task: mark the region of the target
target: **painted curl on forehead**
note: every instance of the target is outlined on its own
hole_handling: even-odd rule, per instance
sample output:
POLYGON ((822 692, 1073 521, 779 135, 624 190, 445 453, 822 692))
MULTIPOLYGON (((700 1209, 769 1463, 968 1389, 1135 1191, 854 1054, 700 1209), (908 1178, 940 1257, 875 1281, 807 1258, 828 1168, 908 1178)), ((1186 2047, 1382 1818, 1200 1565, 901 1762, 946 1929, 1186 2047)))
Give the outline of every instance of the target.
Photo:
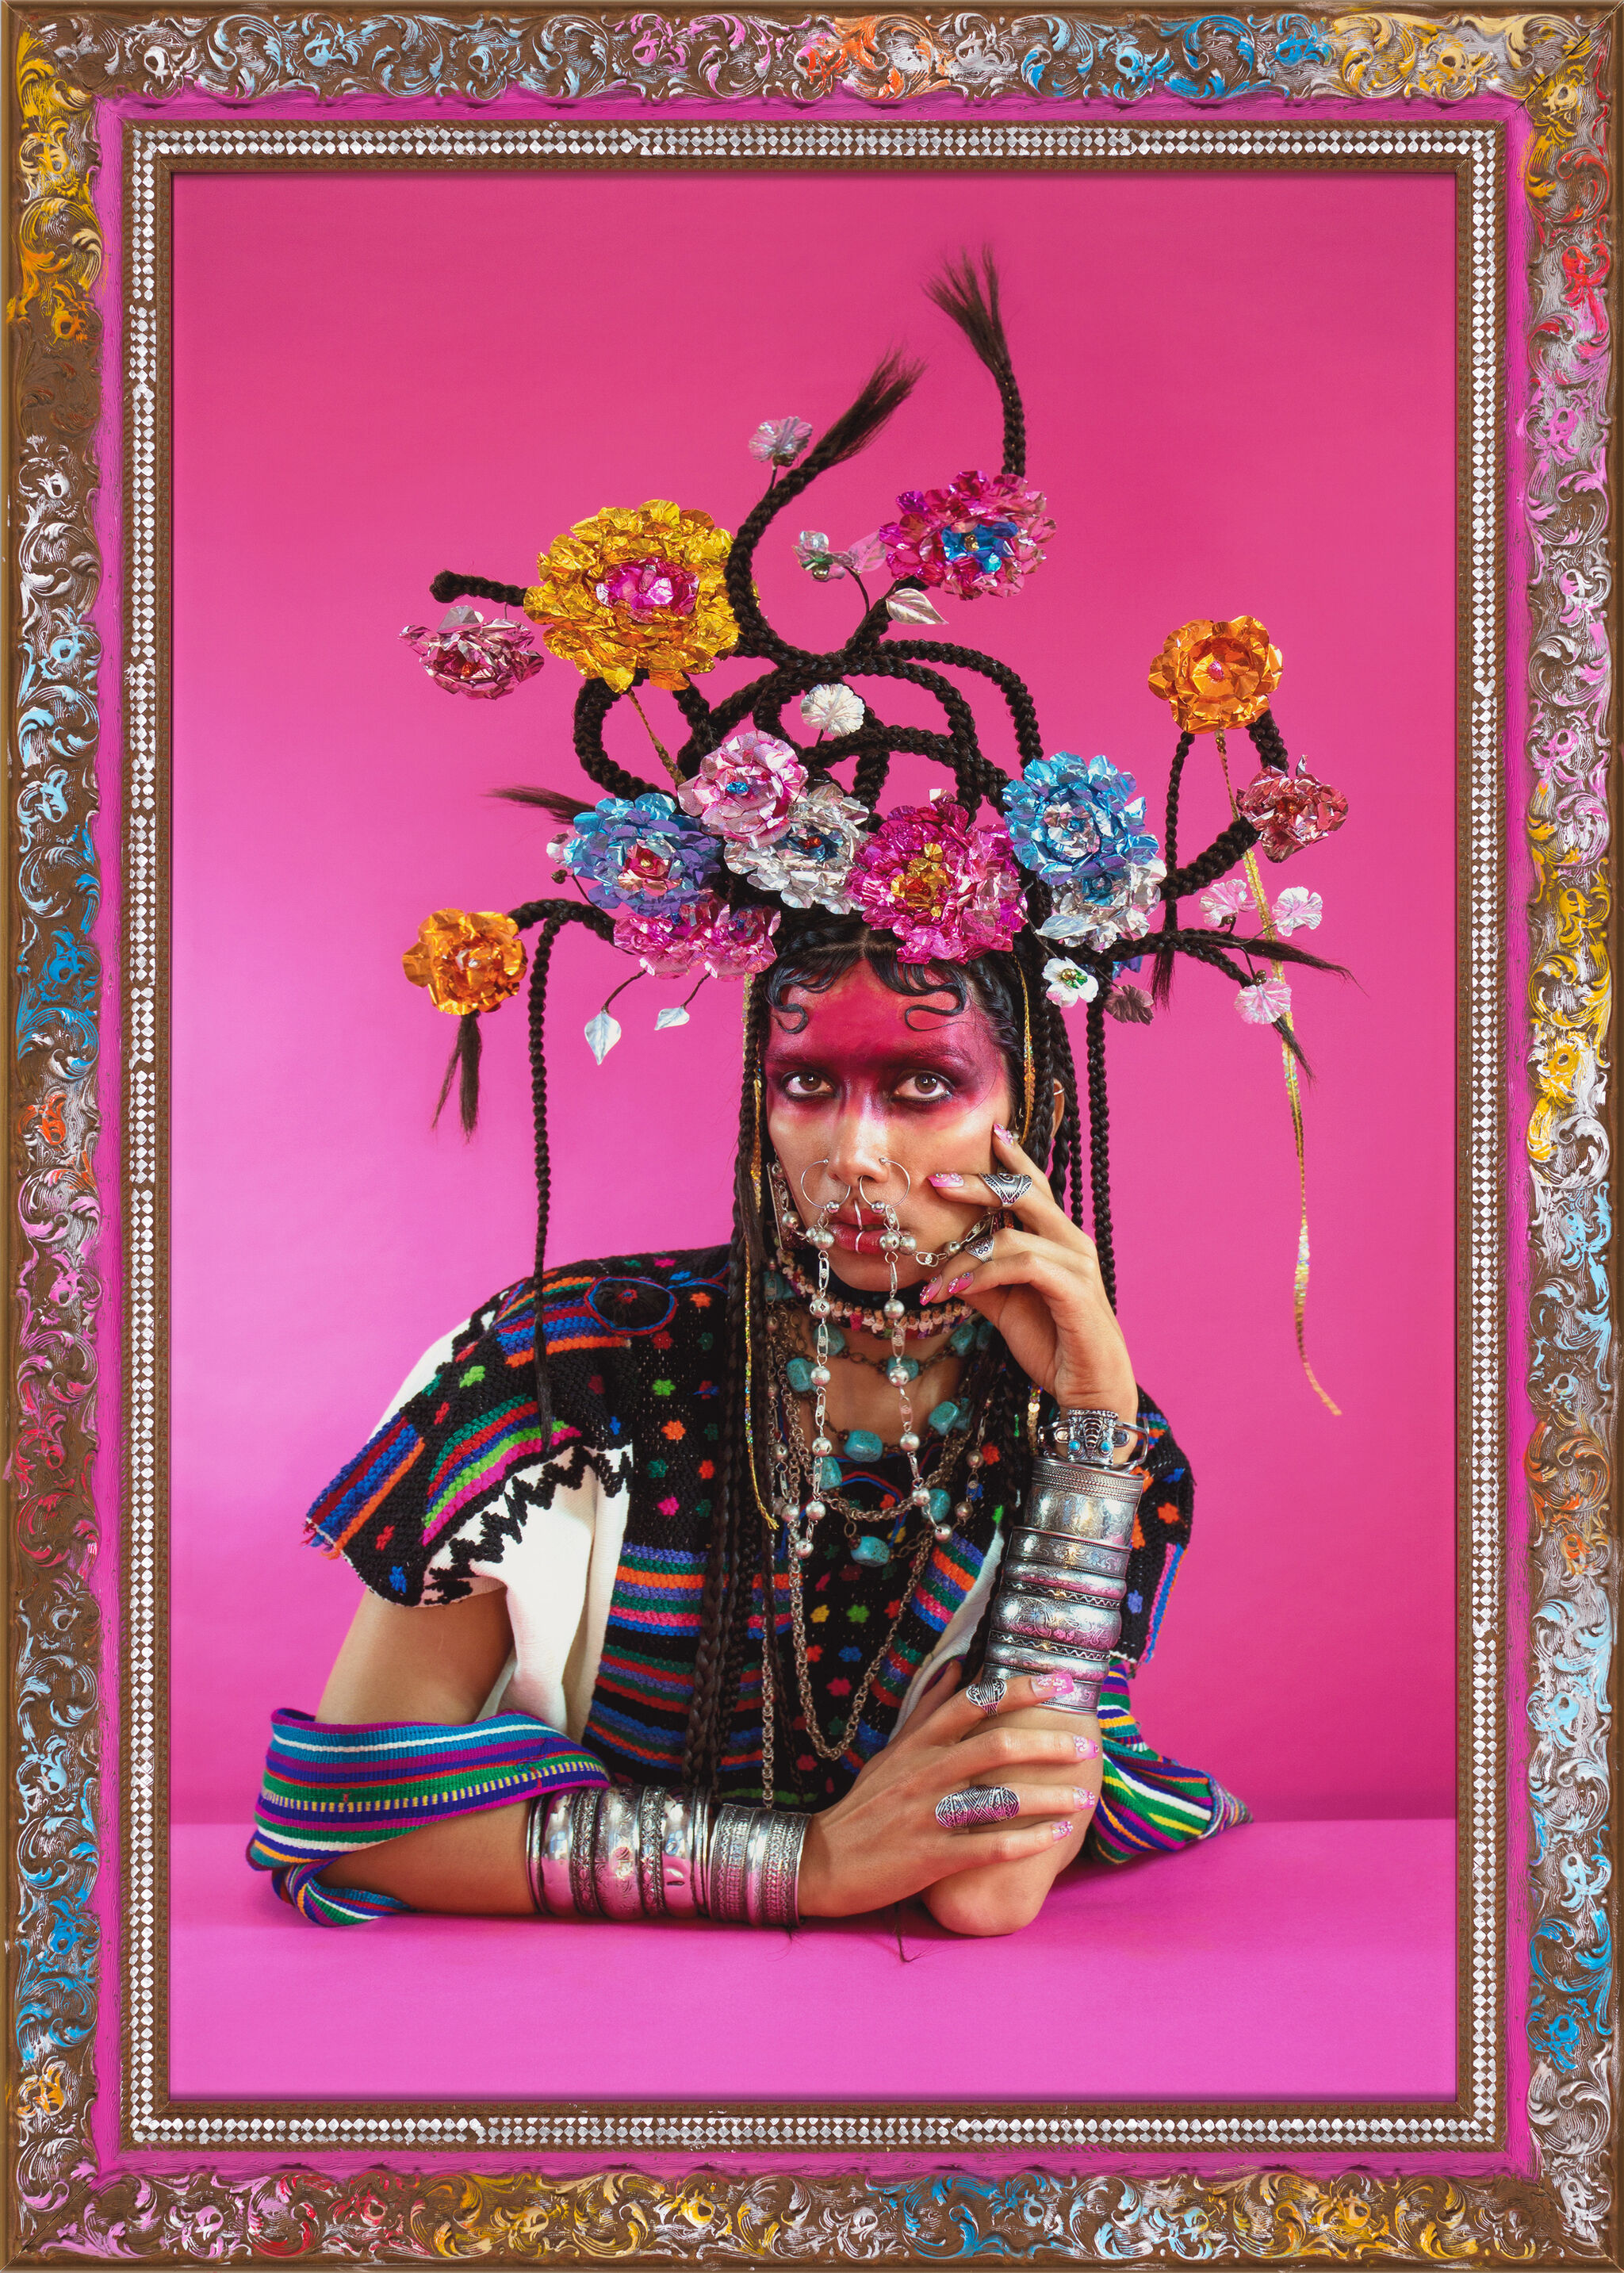
POLYGON ((793 993, 825 994, 862 961, 882 985, 899 996, 919 998, 923 1009, 930 998, 947 997, 951 1009, 936 1000, 927 1007, 952 1017, 975 1007, 986 1016, 1009 1077, 1013 1095, 1022 1096, 1024 1078, 1024 1045, 1019 983, 1007 956, 992 953, 964 964, 903 962, 891 936, 872 932, 857 918, 836 918, 802 926, 781 943, 779 955, 764 979, 767 1000, 775 1024, 787 1033, 802 1031, 809 1016, 805 1005, 788 1000, 793 993))

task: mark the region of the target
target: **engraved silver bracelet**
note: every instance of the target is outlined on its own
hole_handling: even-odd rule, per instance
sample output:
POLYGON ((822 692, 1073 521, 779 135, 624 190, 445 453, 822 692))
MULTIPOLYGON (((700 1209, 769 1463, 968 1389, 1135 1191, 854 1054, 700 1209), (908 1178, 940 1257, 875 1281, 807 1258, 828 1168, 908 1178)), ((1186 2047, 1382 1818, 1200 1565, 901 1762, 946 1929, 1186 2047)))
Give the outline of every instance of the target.
POLYGON ((613 1785, 536 1797, 530 1804, 527 1833, 527 1864, 532 1903, 539 1914, 623 1920, 700 1916, 722 1922, 790 1927, 798 1923, 797 1883, 809 1815, 720 1802, 665 1788, 613 1785))
POLYGON ((1111 1410, 1062 1411, 1042 1438, 1020 1525, 1011 1531, 993 1602, 985 1671, 1005 1678, 1060 1672, 1070 1677, 1074 1687, 1051 1701, 1057 1709, 1092 1714, 1121 1629, 1121 1614, 1135 1514, 1149 1475, 1141 1467, 1116 1465, 1116 1455, 1145 1441, 1111 1410))

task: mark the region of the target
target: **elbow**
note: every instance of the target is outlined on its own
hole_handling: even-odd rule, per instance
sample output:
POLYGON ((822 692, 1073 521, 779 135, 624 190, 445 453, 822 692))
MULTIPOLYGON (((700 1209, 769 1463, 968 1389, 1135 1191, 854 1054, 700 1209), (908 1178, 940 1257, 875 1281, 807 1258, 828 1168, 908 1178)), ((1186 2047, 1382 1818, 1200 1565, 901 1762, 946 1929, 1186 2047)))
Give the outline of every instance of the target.
POLYGON ((1046 1887, 1037 1888, 998 1885, 964 1886, 956 1879, 947 1879, 927 1889, 923 1898, 932 1917, 947 1931, 962 1935, 993 1937, 1011 1934, 1031 1924, 1042 1909, 1046 1887))

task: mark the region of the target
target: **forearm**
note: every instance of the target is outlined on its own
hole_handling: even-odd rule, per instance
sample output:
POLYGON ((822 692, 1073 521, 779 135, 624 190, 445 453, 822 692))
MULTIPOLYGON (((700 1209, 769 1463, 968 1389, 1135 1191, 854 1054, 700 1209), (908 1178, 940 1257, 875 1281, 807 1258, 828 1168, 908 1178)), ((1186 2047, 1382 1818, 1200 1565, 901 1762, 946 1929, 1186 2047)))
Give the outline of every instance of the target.
POLYGON ((528 1916, 533 1910, 526 1865, 525 1845, 528 1803, 520 1802, 457 1817, 409 1832, 343 1857, 320 1873, 323 1884, 359 1887, 391 1895, 420 1911, 479 1916, 528 1916))
MULTIPOLYGON (((1025 1772, 1031 1781, 1051 1786, 1066 1785, 1089 1792, 1091 1804, 1073 1812, 1071 1834, 1047 1851, 1011 1862, 990 1864, 954 1873, 926 1889, 922 1898, 934 1919, 950 1931, 969 1935, 999 1935, 1018 1931, 1037 1917, 1057 1876, 1080 1852, 1103 1782, 1103 1757, 1096 1756, 1071 1765, 1036 1765, 1025 1772)), ((1057 1730, 1101 1744, 1096 1718, 1039 1707, 999 1714, 999 1725, 1057 1730)))

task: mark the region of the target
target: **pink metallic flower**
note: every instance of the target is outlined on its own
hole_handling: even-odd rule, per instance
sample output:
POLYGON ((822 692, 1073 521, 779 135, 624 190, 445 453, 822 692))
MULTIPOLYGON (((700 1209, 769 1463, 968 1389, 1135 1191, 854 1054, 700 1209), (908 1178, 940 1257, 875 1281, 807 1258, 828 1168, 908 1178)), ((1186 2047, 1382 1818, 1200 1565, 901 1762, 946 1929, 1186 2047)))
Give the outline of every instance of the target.
POLYGON ((1236 1008, 1242 1017, 1250 1023, 1272 1024, 1289 1014, 1291 1004, 1291 989, 1290 984, 1282 979, 1269 979, 1239 990, 1236 998, 1236 1008))
POLYGON ((1251 894, 1248 881, 1244 877, 1227 879, 1200 893, 1199 904, 1209 925, 1216 926, 1229 919, 1246 912, 1251 904, 1251 894))
POLYGON ((1044 558, 1042 544, 1055 533, 1042 494, 1017 476, 974 470, 962 473, 944 488, 902 493, 898 499, 900 518, 879 529, 893 575, 917 575, 962 597, 1014 591, 1044 558))
POLYGON ((682 977, 701 969, 710 977, 743 979, 766 969, 775 957, 772 936, 781 919, 778 912, 760 908, 731 909, 712 894, 665 912, 647 916, 627 910, 616 918, 613 943, 624 952, 638 956, 646 971, 655 977, 682 977))
POLYGON ((686 617, 693 612, 700 579, 691 568, 657 556, 623 561, 613 566, 594 588, 596 599, 603 605, 624 609, 637 623, 658 615, 686 617))
POLYGON ((1277 770, 1266 770, 1239 792, 1235 801, 1238 811, 1259 830, 1261 850, 1271 861, 1282 862, 1296 851, 1321 839, 1341 826, 1349 810, 1346 795, 1312 776, 1299 762, 1294 776, 1277 770))
POLYGON ((436 633, 419 626, 407 626, 400 634, 423 662, 429 675, 442 688, 482 699, 498 699, 542 670, 545 657, 535 649, 530 626, 503 621, 487 622, 474 608, 454 606, 448 610, 436 633))
POLYGON ((958 961, 1007 946, 1026 919, 1019 875, 1007 828, 1000 819, 970 827, 966 811, 955 803, 945 800, 928 806, 905 806, 892 813, 864 843, 847 883, 849 897, 872 926, 893 932, 900 941, 899 956, 904 962, 958 961))
POLYGON ((752 728, 740 728, 703 759, 699 773, 681 786, 677 799, 683 809, 715 834, 731 841, 755 844, 772 842, 788 827, 790 809, 807 782, 805 771, 790 745, 752 728))

